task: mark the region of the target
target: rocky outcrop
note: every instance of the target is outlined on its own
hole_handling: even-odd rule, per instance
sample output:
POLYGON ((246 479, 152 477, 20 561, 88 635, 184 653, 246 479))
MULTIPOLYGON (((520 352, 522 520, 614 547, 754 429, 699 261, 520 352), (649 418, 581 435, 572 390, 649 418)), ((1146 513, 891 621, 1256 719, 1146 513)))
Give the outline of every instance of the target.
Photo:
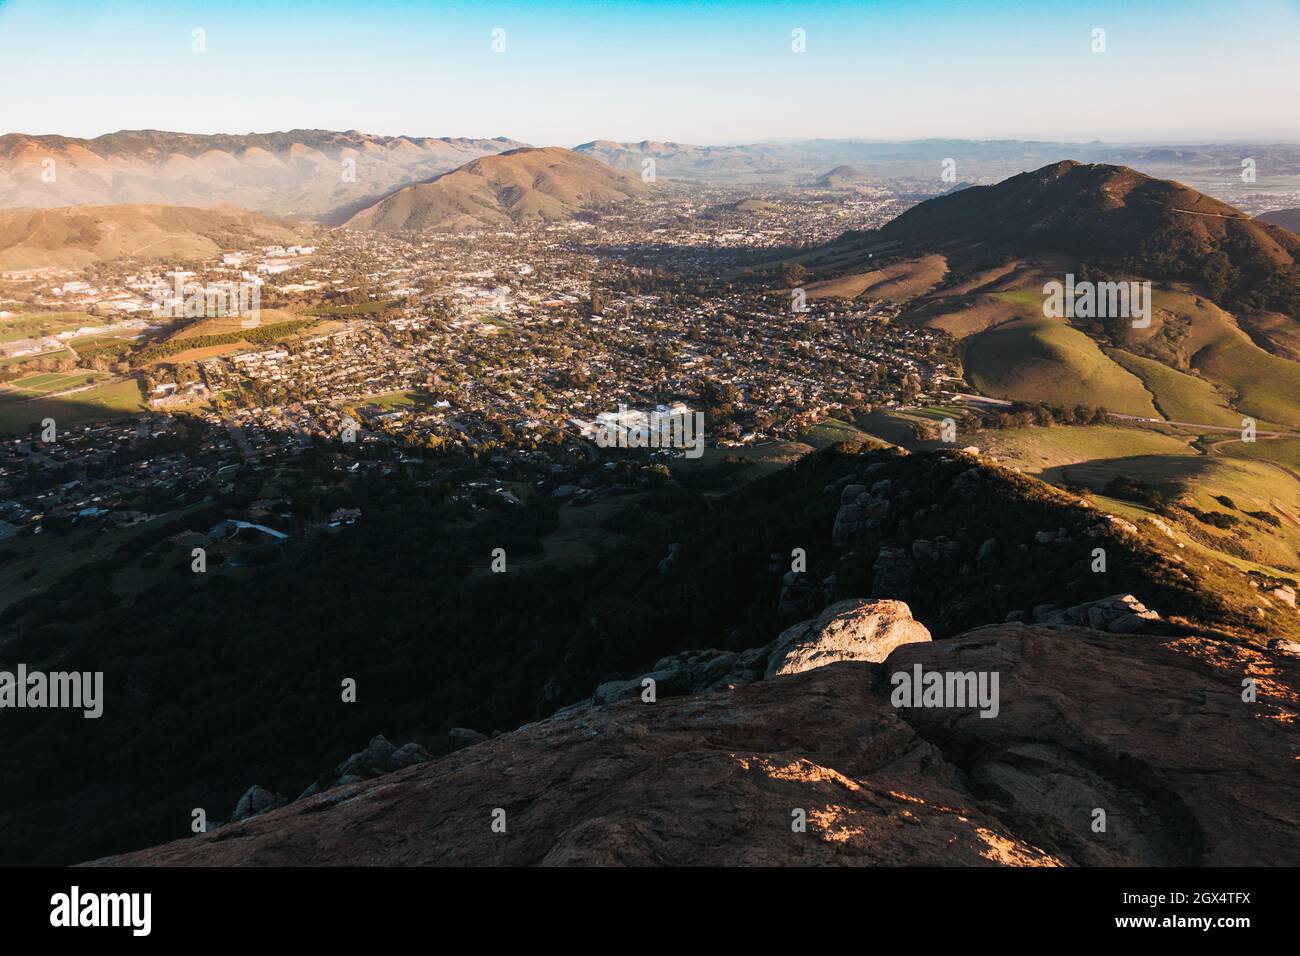
POLYGON ((1151 630, 1160 624, 1162 619, 1158 613, 1148 608, 1132 594, 1116 594, 1063 609, 1051 604, 1037 605, 1028 616, 1021 612, 1013 612, 1008 617, 1008 621, 1024 621, 1029 618, 1033 623, 1051 626, 1081 626, 1114 633, 1134 633, 1151 630))
POLYGON ((259 785, 253 785, 241 796, 232 815, 232 820, 237 822, 248 819, 265 812, 284 806, 287 802, 282 795, 272 793, 259 785))
POLYGON ((1206 638, 1111 634, 1080 628, 997 625, 945 640, 899 646, 884 663, 845 662, 726 690, 645 704, 636 699, 538 722, 430 762, 330 791, 190 839, 99 862, 120 865, 716 864, 871 865, 1288 865, 1300 858, 1300 660, 1206 638), (913 674, 998 674, 998 716, 985 720, 967 706, 895 707, 896 674, 913 674), (1242 679, 1252 680, 1257 699, 1243 701, 1242 679))
POLYGON ((842 490, 840 507, 837 512, 832 530, 833 545, 840 546, 851 544, 868 530, 878 527, 889 513, 891 505, 888 499, 876 496, 862 484, 847 484, 842 490))
POLYGON ((680 696, 736 686, 761 678, 768 647, 742 652, 711 649, 684 652, 659 659, 647 673, 630 679, 607 681, 596 689, 591 702, 595 706, 641 697, 646 688, 646 680, 654 681, 655 697, 680 696))
POLYGON ((929 630, 913 619, 907 604, 892 600, 874 601, 850 599, 829 606, 815 618, 806 619, 784 630, 773 643, 742 651, 712 649, 687 651, 661 658, 645 674, 605 681, 597 687, 591 699, 565 708, 563 714, 573 714, 595 706, 648 697, 652 686, 654 698, 675 697, 741 686, 755 681, 803 671, 840 660, 882 661, 899 644, 930 640, 929 630))
POLYGON ((872 597, 882 597, 897 596, 905 593, 913 573, 913 564, 908 552, 898 548, 882 545, 873 564, 872 597))
MULTIPOLYGON (((323 775, 310 785, 298 798, 300 800, 339 786, 360 782, 431 759, 430 754, 419 744, 413 742, 397 747, 381 734, 373 737, 364 750, 354 753, 334 767, 332 771, 323 775)), ((453 728, 447 735, 464 746, 486 739, 485 735, 463 728, 453 728)))
POLYGON ((907 605, 900 601, 886 600, 867 601, 852 599, 838 602, 825 609, 817 618, 794 625, 782 632, 773 646, 764 675, 766 679, 803 672, 838 661, 860 661, 881 662, 901 644, 930 641, 931 637, 925 626, 914 620, 907 605))

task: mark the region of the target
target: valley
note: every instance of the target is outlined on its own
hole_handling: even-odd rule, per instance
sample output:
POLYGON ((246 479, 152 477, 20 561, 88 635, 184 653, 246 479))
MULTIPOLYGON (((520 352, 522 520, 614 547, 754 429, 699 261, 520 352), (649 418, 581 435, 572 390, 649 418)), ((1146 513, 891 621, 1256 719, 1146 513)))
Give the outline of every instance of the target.
MULTIPOLYGON (((997 184, 920 194, 843 163, 814 175, 690 179, 666 174, 687 155, 673 144, 531 149, 503 140, 501 148, 349 208, 298 220, 226 208, 94 205, 7 212, 0 300, 0 658, 74 659, 110 674, 112 754, 151 763, 159 725, 206 755, 154 766, 162 787, 94 792, 106 765, 69 726, 73 765, 52 765, 30 715, 0 728, 5 750, 42 774, 10 785, 12 806, 84 807, 113 823, 84 836, 31 813, 12 819, 0 857, 62 864, 174 840, 187 807, 208 806, 222 826, 243 804, 340 786, 323 768, 379 730, 447 759, 480 737, 599 708, 655 660, 705 653, 736 663, 800 620, 845 601, 899 602, 938 644, 990 627, 1050 628, 1099 621, 1167 640, 1204 640, 1203 655, 1247 654, 1262 673, 1300 640, 1300 415, 1294 303, 1300 238, 1191 190, 1123 168, 1056 162, 997 184), (637 440, 632 416, 704 416, 703 450, 637 440), (1102 291, 1091 307, 1049 308, 1050 285, 1102 291), (340 679, 364 687, 366 708, 331 708, 340 679), (1150 291, 1123 301, 1103 293, 1120 281, 1150 291), (1112 300, 1144 308, 1142 315, 1106 313, 1112 300)), ((1098 855, 1056 835, 1054 861, 1183 860, 1157 838, 1098 855)), ((1269 685, 1269 706, 1290 721, 1290 693, 1269 685)), ((1039 825, 1014 812, 997 819, 1007 834, 1039 825)), ((675 695, 694 662, 664 684, 675 695)))

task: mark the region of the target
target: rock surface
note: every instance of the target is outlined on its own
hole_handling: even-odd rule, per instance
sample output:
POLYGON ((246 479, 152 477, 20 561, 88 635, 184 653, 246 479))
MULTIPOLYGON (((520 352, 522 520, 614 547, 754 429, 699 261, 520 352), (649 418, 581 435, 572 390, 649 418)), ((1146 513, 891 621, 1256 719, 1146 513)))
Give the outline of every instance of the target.
POLYGON ((1082 626, 1118 633, 1132 633, 1146 630, 1161 621, 1160 615, 1147 607, 1132 594, 1116 594, 1061 610, 1053 610, 1041 616, 1035 611, 1034 621, 1050 625, 1082 626))
POLYGON ((445 757, 316 796, 189 839, 98 862, 121 865, 697 864, 907 864, 962 865, 1152 864, 1289 865, 1300 859, 1300 660, 1205 638, 1110 634, 1078 628, 996 625, 943 641, 903 645, 883 664, 847 662, 712 693, 645 704, 634 700, 534 723, 445 757), (999 673, 999 716, 982 720, 973 709, 892 707, 890 675, 919 665, 928 670, 999 673), (1256 680, 1258 702, 1242 702, 1242 678, 1256 680), (492 832, 492 814, 505 810, 506 833, 492 832), (1091 830, 1097 808, 1106 810, 1106 832, 1091 830), (801 810, 807 832, 794 831, 801 810))
POLYGON ((241 796, 232 815, 232 820, 237 822, 248 819, 265 812, 284 806, 286 802, 282 795, 272 793, 268 790, 258 785, 253 785, 241 796))
MULTIPOLYGON (((412 742, 396 747, 382 735, 376 735, 363 750, 352 754, 329 772, 318 778, 299 795, 298 800, 313 796, 337 786, 349 784, 372 778, 419 763, 430 760, 431 756, 420 744, 412 742)), ((463 745, 469 745, 487 739, 483 734, 464 728, 453 728, 447 735, 463 745)))
POLYGON ((868 601, 852 599, 830 605, 815 619, 794 625, 781 633, 773 647, 765 672, 765 679, 799 673, 839 661, 881 662, 898 646, 908 643, 930 641, 931 635, 925 626, 914 620, 907 605, 901 601, 887 600, 868 601))

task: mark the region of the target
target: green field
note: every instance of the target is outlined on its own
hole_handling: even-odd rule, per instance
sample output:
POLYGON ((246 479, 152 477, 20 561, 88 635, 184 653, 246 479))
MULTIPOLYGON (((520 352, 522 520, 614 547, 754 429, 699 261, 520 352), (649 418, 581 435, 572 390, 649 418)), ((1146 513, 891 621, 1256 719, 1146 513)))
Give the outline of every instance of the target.
POLYGON ((1293 469, 1300 470, 1300 438, 1279 438, 1277 439, 1260 439, 1252 443, 1235 440, 1219 442, 1215 447, 1216 452, 1227 457, 1271 462, 1293 469))
POLYGON ((361 304, 337 306, 322 306, 308 310, 304 310, 303 314, 315 316, 337 316, 376 315, 397 304, 397 300, 377 300, 361 304))
POLYGON ((1245 334, 1234 328, 1229 330, 1196 357, 1196 366, 1205 377, 1235 389, 1239 394, 1237 405, 1244 413, 1264 422, 1275 422, 1294 427, 1300 426, 1300 364, 1272 355, 1255 345, 1245 334))
POLYGON ((1059 482, 1066 468, 1087 463, 1106 463, 1142 457, 1195 457, 1198 453, 1192 445, 1193 436, 1168 435, 1149 429, 1115 425, 1077 426, 1054 425, 1049 427, 1034 427, 987 431, 969 436, 970 442, 987 454, 1048 481, 1059 482))
POLYGON ((421 399, 418 394, 407 391, 394 391, 396 392, 377 393, 364 396, 354 403, 357 407, 372 405, 388 411, 409 407, 421 404, 421 399))
POLYGON ((138 384, 134 379, 106 383, 65 398, 40 398, 30 401, 0 403, 0 434, 15 434, 28 431, 32 424, 40 422, 46 418, 53 418, 61 427, 127 415, 147 410, 143 402, 138 384))
POLYGON ((7 387, 26 395, 47 394, 78 387, 94 380, 104 378, 106 373, 94 371, 78 371, 70 373, 51 372, 35 374, 9 383, 7 387))
POLYGON ((1016 321, 970 337, 964 344, 963 363, 969 380, 980 392, 998 398, 1041 402, 1062 406, 1089 404, 1105 407, 1108 411, 1147 417, 1157 417, 1156 410, 1140 379, 1113 362, 1086 334, 1058 322, 1044 319, 1016 321))
POLYGON ((1229 408, 1224 398, 1212 384, 1194 376, 1174 369, 1159 362, 1138 356, 1120 349, 1106 349, 1105 353, 1125 369, 1138 377, 1154 398, 1154 402, 1163 417, 1170 420, 1234 427, 1240 427, 1242 415, 1229 408))
POLYGON ((801 440, 816 449, 826 448, 838 442, 846 441, 867 444, 875 444, 873 436, 848 423, 832 418, 825 418, 806 430, 801 435, 801 440))
POLYGON ((991 298, 1014 305, 1037 317, 1043 317, 1045 297, 1041 289, 1033 288, 1024 288, 1011 290, 986 293, 991 298))
POLYGON ((1098 494, 1113 479, 1139 479, 1177 505, 1194 507, 1203 512, 1228 514, 1238 522, 1232 529, 1217 529, 1189 515, 1167 521, 1185 547, 1194 546, 1239 566, 1293 575, 1300 566, 1300 475, 1288 465, 1300 460, 1300 440, 1262 440, 1248 445, 1237 440, 1208 439, 1214 445, 1203 452, 1194 434, 1171 434, 1153 427, 1099 426, 1059 426, 988 431, 970 438, 987 455, 1059 486, 1086 486, 1099 506, 1132 520, 1151 510, 1130 502, 1112 504, 1098 494), (1275 527, 1258 520, 1247 512, 1271 513, 1280 523, 1275 527), (1219 496, 1228 498, 1235 507, 1224 505, 1219 496))
POLYGON ((56 313, 32 313, 16 315, 0 321, 0 343, 11 342, 89 325, 101 324, 106 320, 94 318, 84 312, 58 312, 56 313))
POLYGON ((14 356, 0 358, 0 365, 4 366, 21 364, 48 359, 72 359, 72 354, 65 348, 58 349, 34 355, 14 356))

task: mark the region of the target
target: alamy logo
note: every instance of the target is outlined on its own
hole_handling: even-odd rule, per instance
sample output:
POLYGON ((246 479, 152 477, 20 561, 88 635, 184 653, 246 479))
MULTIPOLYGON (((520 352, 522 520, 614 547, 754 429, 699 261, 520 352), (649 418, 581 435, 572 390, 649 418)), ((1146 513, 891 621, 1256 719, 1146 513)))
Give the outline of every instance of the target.
POLYGON ((68 893, 56 893, 51 898, 50 924, 54 927, 130 927, 136 937, 148 936, 151 931, 151 893, 82 893, 77 885, 73 885, 68 893))
POLYGON ((23 709, 58 708, 82 709, 84 719, 98 719, 103 713, 103 672, 29 672, 25 664, 18 664, 16 673, 0 670, 0 711, 6 708, 23 709))
POLYGON ((1053 279, 1043 286, 1045 318, 1132 318, 1134 328, 1148 328, 1151 321, 1151 283, 1147 281, 1104 282, 1096 283, 1089 281, 1076 282, 1073 273, 1066 275, 1064 284, 1053 279))
POLYGON ((650 412, 631 410, 620 404, 618 412, 600 414, 594 441, 601 448, 685 448, 685 458, 696 459, 702 456, 704 445, 704 417, 702 412, 693 412, 683 406, 663 407, 650 412))
POLYGON ((892 674, 890 680, 894 688, 889 699, 895 708, 915 707, 920 708, 979 708, 981 718, 993 718, 999 714, 999 672, 924 671, 921 663, 916 663, 911 672, 899 671, 892 674))

